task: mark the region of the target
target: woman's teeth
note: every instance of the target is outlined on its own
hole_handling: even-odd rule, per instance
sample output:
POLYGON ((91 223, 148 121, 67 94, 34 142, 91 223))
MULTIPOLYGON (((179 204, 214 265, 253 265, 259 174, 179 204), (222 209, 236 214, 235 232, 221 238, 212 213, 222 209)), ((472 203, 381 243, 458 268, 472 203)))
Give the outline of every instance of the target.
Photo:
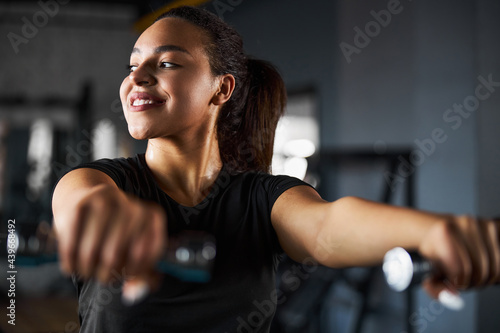
POLYGON ((134 100, 132 105, 134 106, 138 106, 146 104, 155 104, 155 101, 151 100, 137 99, 135 100, 134 100))

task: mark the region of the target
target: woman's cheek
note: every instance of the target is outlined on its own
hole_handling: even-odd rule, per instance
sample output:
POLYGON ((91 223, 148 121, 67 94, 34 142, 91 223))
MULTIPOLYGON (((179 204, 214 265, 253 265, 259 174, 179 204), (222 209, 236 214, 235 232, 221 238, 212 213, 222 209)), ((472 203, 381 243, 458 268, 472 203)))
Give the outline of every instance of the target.
POLYGON ((124 116, 127 118, 127 105, 128 107, 127 97, 131 89, 128 78, 127 76, 122 82, 122 83, 119 90, 120 99, 123 111, 124 116))
POLYGON ((131 88, 129 80, 127 75, 122 82, 119 89, 120 99, 123 106, 125 106, 126 105, 128 93, 130 92, 131 88))

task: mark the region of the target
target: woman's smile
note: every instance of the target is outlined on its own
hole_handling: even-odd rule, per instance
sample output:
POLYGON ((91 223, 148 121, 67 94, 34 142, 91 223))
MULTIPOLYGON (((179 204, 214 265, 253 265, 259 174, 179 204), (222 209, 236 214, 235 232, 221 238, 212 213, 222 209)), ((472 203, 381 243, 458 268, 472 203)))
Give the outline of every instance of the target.
POLYGON ((128 107, 131 112, 136 112, 148 110, 165 104, 166 101, 154 95, 144 92, 136 92, 129 95, 129 99, 128 107))

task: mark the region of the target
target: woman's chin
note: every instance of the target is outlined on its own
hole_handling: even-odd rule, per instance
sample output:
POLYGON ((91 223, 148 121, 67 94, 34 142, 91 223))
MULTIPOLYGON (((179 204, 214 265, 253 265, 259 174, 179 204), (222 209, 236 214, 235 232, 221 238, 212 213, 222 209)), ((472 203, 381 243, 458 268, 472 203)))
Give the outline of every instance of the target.
POLYGON ((146 140, 150 138, 150 134, 146 129, 128 126, 129 133, 134 139, 139 140, 146 140))

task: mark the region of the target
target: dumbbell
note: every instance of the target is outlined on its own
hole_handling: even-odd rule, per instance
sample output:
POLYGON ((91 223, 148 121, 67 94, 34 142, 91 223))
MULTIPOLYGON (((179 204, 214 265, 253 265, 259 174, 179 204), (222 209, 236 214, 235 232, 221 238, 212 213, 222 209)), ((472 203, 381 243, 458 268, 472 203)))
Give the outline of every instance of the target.
MULTIPOLYGON (((159 272, 174 276, 183 281, 204 283, 210 281, 216 254, 216 244, 215 239, 211 234, 201 231, 183 231, 176 235, 169 238, 168 246, 156 266, 159 272)), ((28 264, 35 265, 57 261, 57 243, 54 237, 39 237, 32 235, 28 237, 15 233, 8 237, 12 238, 15 245, 15 250, 17 265, 28 264)), ((8 247, 7 237, 0 237, 5 241, 8 247)))

